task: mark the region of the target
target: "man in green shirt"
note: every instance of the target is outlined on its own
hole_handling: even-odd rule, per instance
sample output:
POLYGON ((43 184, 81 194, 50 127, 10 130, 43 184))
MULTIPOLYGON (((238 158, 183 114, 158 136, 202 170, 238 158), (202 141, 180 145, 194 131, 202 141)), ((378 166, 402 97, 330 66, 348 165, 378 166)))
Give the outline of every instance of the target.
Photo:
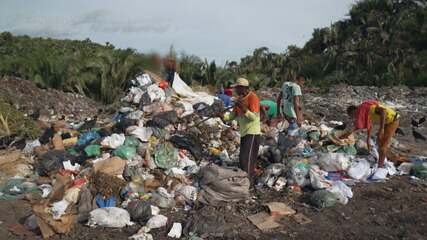
POLYGON ((302 94, 301 88, 304 84, 306 78, 302 75, 298 75, 293 82, 286 82, 282 85, 282 89, 279 96, 277 100, 277 106, 281 107, 284 117, 288 120, 289 124, 289 130, 294 130, 301 126, 303 119, 301 104, 301 100, 302 94))

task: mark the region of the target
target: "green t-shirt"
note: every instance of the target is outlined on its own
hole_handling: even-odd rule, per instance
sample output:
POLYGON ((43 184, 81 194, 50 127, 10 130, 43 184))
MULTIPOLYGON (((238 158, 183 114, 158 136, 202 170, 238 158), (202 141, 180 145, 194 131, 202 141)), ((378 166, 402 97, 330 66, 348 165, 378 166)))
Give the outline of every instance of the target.
POLYGON ((268 107, 268 110, 266 111, 269 119, 276 118, 277 116, 277 103, 273 101, 269 100, 262 100, 260 103, 261 107, 268 107))
POLYGON ((291 118, 297 118, 296 113, 294 107, 294 97, 297 96, 301 96, 302 94, 301 89, 299 85, 293 82, 285 82, 282 87, 282 93, 283 109, 283 113, 287 116, 291 118))

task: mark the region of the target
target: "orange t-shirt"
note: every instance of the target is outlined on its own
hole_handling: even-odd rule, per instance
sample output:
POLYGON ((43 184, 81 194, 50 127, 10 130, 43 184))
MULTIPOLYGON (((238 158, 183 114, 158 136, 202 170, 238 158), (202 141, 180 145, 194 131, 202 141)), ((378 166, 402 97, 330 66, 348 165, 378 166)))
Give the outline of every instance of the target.
MULTIPOLYGON (((250 91, 243 99, 243 104, 245 104, 247 106, 248 110, 254 113, 259 113, 260 111, 260 101, 257 95, 252 91, 250 91)), ((237 116, 241 115, 241 109, 236 106, 234 109, 234 111, 237 116)))

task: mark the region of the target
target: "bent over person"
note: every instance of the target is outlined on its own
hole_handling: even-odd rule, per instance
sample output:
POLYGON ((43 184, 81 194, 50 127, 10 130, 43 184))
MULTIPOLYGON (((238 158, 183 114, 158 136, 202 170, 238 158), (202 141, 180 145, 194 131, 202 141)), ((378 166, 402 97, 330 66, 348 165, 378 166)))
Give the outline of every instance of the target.
POLYGON ((348 115, 354 119, 354 127, 352 131, 344 136, 345 138, 352 133, 359 129, 367 129, 367 140, 368 150, 371 150, 370 140, 372 128, 372 123, 379 123, 379 129, 377 135, 377 141, 379 149, 378 167, 383 169, 385 159, 389 146, 394 135, 396 131, 399 126, 399 121, 400 115, 393 109, 374 100, 373 100, 363 102, 360 106, 348 106, 347 111, 348 115))
POLYGON ((238 120, 240 136, 241 137, 240 144, 240 153, 239 158, 240 168, 248 173, 249 178, 253 184, 254 178, 254 171, 256 164, 260 142, 261 127, 260 126, 260 100, 254 92, 249 90, 249 81, 243 78, 239 78, 234 86, 238 98, 234 106, 232 113, 224 116, 224 120, 228 121, 234 119, 238 120))

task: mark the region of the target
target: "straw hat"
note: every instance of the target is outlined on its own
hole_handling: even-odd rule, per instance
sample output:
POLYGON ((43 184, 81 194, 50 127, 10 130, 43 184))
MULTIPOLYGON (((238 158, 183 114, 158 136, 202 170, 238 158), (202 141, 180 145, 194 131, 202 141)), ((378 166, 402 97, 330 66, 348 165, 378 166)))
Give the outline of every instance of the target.
POLYGON ((242 86, 245 87, 249 87, 249 81, 247 79, 243 78, 238 78, 240 79, 237 79, 236 83, 231 86, 232 87, 242 86))

